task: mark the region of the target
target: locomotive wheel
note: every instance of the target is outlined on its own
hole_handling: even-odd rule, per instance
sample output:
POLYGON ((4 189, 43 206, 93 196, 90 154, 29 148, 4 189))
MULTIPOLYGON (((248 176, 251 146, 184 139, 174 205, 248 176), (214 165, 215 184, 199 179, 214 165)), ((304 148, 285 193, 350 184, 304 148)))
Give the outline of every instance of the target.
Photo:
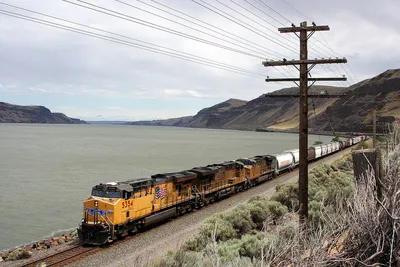
POLYGON ((191 204, 189 204, 187 209, 187 213, 189 213, 193 211, 193 208, 191 204))

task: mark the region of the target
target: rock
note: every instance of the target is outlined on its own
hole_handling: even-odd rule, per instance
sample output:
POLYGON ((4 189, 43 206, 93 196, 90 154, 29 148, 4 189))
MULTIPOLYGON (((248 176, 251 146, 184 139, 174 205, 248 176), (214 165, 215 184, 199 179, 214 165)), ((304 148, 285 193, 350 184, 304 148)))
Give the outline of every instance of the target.
POLYGON ((51 241, 49 240, 45 240, 43 244, 46 249, 47 247, 47 249, 51 247, 51 241))
POLYGON ((3 262, 4 260, 1 256, 0 258, 0 262, 3 262))
POLYGON ((9 253, 10 252, 0 252, 0 258, 6 259, 8 257, 9 253))
POLYGON ((34 249, 41 249, 39 248, 43 245, 39 242, 35 242, 37 243, 32 244, 31 248, 34 249))
POLYGON ((58 242, 60 245, 65 243, 65 240, 64 239, 60 239, 58 242))
POLYGON ((30 258, 32 254, 33 253, 29 251, 22 248, 18 248, 16 249, 10 253, 6 259, 6 261, 14 261, 16 260, 30 258))
POLYGON ((72 240, 70 235, 68 234, 66 235, 65 236, 65 241, 67 241, 67 242, 72 240))
POLYGON ((44 262, 41 263, 36 266, 37 267, 45 267, 48 265, 44 262))

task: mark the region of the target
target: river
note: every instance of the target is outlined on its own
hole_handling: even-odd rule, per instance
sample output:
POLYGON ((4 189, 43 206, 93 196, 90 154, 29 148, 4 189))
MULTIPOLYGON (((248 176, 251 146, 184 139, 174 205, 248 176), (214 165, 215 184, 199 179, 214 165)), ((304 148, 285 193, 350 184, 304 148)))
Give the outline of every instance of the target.
MULTIPOLYGON (((298 147, 298 135, 294 134, 224 130, 114 125, 54 125, 32 124, 0 124, 0 251, 9 248, 32 241, 39 240, 61 231, 77 227, 81 219, 83 201, 89 196, 92 186, 101 182, 118 181, 149 176, 156 173, 177 171, 199 166, 245 157, 282 151, 298 147)), ((310 145, 317 139, 328 143, 332 137, 310 135, 309 140, 310 145)))

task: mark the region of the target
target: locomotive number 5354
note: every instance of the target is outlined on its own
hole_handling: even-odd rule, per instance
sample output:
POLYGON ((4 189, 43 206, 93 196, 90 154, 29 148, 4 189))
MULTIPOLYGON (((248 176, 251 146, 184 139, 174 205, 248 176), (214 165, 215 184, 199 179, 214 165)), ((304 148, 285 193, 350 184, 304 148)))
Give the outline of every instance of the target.
POLYGON ((124 208, 128 208, 132 206, 133 206, 133 200, 127 200, 125 201, 124 202, 123 200, 122 205, 123 210, 124 208))

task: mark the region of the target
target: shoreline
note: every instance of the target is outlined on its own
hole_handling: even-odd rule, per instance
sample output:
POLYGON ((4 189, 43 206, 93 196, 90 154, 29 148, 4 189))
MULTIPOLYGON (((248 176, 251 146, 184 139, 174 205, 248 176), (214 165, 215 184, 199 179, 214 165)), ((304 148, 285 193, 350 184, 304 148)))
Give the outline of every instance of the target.
POLYGON ((24 261, 37 259, 44 256, 42 254, 50 254, 54 251, 58 251, 64 247, 72 245, 78 240, 77 228, 72 229, 68 229, 64 231, 60 231, 54 235, 45 238, 41 240, 33 241, 18 245, 14 247, 5 249, 0 251, 0 266, 5 263, 6 265, 14 263, 24 263, 24 261))

